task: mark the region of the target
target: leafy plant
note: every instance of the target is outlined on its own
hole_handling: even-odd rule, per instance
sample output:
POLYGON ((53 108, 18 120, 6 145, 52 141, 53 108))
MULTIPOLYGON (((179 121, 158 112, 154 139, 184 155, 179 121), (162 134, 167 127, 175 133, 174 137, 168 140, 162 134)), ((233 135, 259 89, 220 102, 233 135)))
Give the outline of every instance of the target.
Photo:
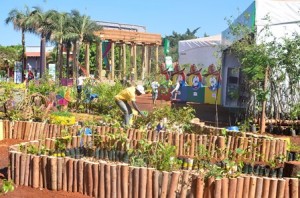
POLYGON ((14 190, 14 186, 13 181, 4 179, 2 185, 0 192, 3 192, 5 194, 9 192, 12 192, 14 190))
POLYGON ((31 144, 27 146, 27 153, 30 154, 38 154, 39 150, 37 147, 37 146, 31 144))

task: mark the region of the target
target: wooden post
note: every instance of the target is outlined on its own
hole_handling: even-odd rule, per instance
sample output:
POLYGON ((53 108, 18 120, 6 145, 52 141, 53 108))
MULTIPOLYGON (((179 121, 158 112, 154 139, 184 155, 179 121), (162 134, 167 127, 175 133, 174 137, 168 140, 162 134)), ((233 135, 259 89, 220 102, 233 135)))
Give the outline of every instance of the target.
POLYGON ((263 183, 263 178, 262 177, 258 177, 256 182, 256 186, 255 197, 262 197, 263 183))
POLYGON ((94 197, 98 197, 98 179, 99 167, 99 163, 93 163, 92 166, 93 183, 93 191, 92 196, 94 197))
POLYGON ((250 177, 249 176, 245 176, 244 179, 244 184, 243 189, 244 187, 243 192, 243 198, 248 198, 249 194, 249 189, 250 181, 250 177))
POLYGON ((20 185, 20 162, 21 152, 17 152, 15 156, 15 183, 16 185, 20 185))
POLYGON ((39 167, 40 157, 38 156, 34 156, 33 161, 33 172, 32 187, 35 188, 39 188, 39 167))
POLYGON ((57 160, 57 189, 58 191, 62 190, 63 174, 63 163, 64 159, 60 157, 58 157, 57 160))
POLYGON ((55 157, 51 157, 47 158, 50 160, 50 166, 51 182, 51 190, 55 190, 56 192, 57 188, 57 158, 55 157))
POLYGON ((158 58, 158 45, 156 45, 155 48, 155 63, 156 67, 154 68, 156 68, 155 71, 156 75, 159 71, 159 67, 158 58))
POLYGON ((297 178, 291 178, 290 181, 291 186, 289 187, 291 187, 290 192, 290 196, 294 198, 294 197, 298 197, 299 185, 299 179, 297 178))
POLYGON ((63 170, 62 183, 62 185, 63 191, 67 191, 68 189, 68 180, 67 176, 68 178, 67 173, 67 165, 70 158, 66 157, 65 156, 63 163, 63 168, 62 166, 63 170))
POLYGON ((237 178, 237 179, 236 198, 243 198, 243 194, 244 182, 244 178, 240 177, 237 178))
POLYGON ((67 179, 68 183, 67 187, 68 186, 67 188, 68 192, 72 192, 73 190, 73 160, 74 159, 70 158, 67 163, 67 179))
POLYGON ((73 192, 78 192, 78 167, 79 161, 78 159, 74 159, 73 162, 73 192))
POLYGON ((139 196, 139 171, 140 168, 136 167, 135 167, 132 172, 133 172, 133 173, 132 177, 133 175, 132 182, 133 183, 132 190, 132 197, 134 198, 138 198, 139 196))
POLYGON ((156 169, 152 168, 148 168, 147 171, 147 177, 146 192, 146 197, 148 198, 152 198, 153 196, 153 171, 156 169))
MULTIPOLYGON (((228 198, 229 184, 229 179, 227 178, 222 178, 222 185, 221 183, 222 189, 221 187, 222 190, 222 194, 221 192, 222 198, 228 198)), ((230 197, 232 196, 231 194, 230 197)))
POLYGON ((196 198, 202 198, 204 193, 204 186, 205 188, 204 182, 204 178, 203 178, 199 176, 197 177, 196 190, 196 198))
POLYGON ((111 166, 109 164, 105 164, 105 182, 106 180, 105 185, 105 197, 107 198, 111 198, 111 166))
POLYGON ((98 194, 100 198, 104 198, 106 197, 105 186, 105 168, 106 162, 104 161, 100 161, 100 170, 99 179, 100 177, 99 184, 99 189, 98 194))
POLYGON ((83 188, 84 184, 83 182, 84 178, 83 180, 84 174, 83 175, 84 169, 84 160, 80 159, 78 162, 78 180, 77 178, 78 182, 78 192, 82 194, 83 194, 83 188))
MULTIPOLYGON (((271 177, 270 185, 269 198, 276 198, 277 196, 277 189, 278 179, 272 178, 271 177)), ((297 182, 298 184, 298 180, 297 178, 297 182)), ((297 195, 298 197, 298 192, 297 195)), ((297 189, 298 191, 298 188, 297 189)))
POLYGON ((262 194, 262 198, 268 198, 269 196, 270 182, 270 178, 264 177, 263 180, 263 187, 262 194))
POLYGON ((286 181, 283 179, 278 179, 278 186, 276 194, 278 198, 284 198, 284 194, 286 181))
POLYGON ((173 171, 172 173, 170 187, 169 193, 168 197, 176 197, 177 186, 178 184, 180 173, 179 171, 173 171))
POLYGON ((228 196, 230 196, 232 198, 236 198, 236 194, 237 190, 236 191, 237 185, 237 178, 229 178, 229 185, 228 196))
POLYGON ((159 178, 160 172, 158 170, 154 170, 153 177, 153 198, 158 198, 160 194, 159 193, 159 178))
POLYGON ((251 176, 250 179, 249 195, 249 198, 255 198, 256 185, 257 177, 253 176, 251 176))
POLYGON ((162 183, 161 192, 161 196, 159 197, 163 198, 166 198, 167 196, 168 185, 169 179, 169 172, 163 171, 162 174, 163 174, 162 183))
POLYGON ((123 76, 122 74, 124 80, 126 76, 126 44, 124 43, 122 44, 123 54, 123 76))
POLYGON ((114 164, 112 164, 111 167, 111 198, 117 198, 117 166, 114 164))
MULTIPOLYGON (((48 176, 48 171, 46 171, 50 169, 46 169, 49 167, 49 164, 47 164, 47 160, 48 156, 44 155, 40 156, 42 157, 41 164, 42 162, 41 168, 43 180, 43 187, 49 189, 48 176)), ((29 158, 30 160, 29 156, 27 156, 26 165, 26 170, 29 169, 29 158)), ((25 177, 25 184, 26 182, 26 175, 25 177)), ((27 179, 27 185, 28 183, 28 177, 27 179)))
POLYGON ((138 79, 137 74, 137 45, 135 44, 133 44, 133 65, 135 74, 134 75, 134 80, 136 81, 138 79))
POLYGON ((290 197, 290 178, 284 178, 286 182, 285 185, 284 197, 290 197))
POLYGON ((128 195, 128 191, 129 175, 129 169, 128 165, 122 165, 121 168, 121 192, 122 198, 126 198, 130 197, 128 195))
POLYGON ((222 183, 221 179, 217 179, 216 178, 215 183, 214 198, 221 198, 221 191, 222 193, 221 187, 222 189, 222 183))
POLYGON ((20 171, 20 185, 24 185, 25 172, 26 168, 25 170, 26 166, 25 167, 26 163, 27 154, 23 153, 21 155, 20 164, 21 162, 20 171))
POLYGON ((186 198, 187 194, 188 183, 189 175, 189 171, 185 170, 183 170, 183 174, 182 178, 181 189, 180 198, 186 198))
POLYGON ((115 42, 111 42, 111 80, 114 81, 115 77, 115 42))
POLYGON ((139 176, 139 198, 145 198, 146 196, 146 191, 147 185, 146 187, 147 181, 147 168, 143 167, 141 169, 140 167, 139 176))

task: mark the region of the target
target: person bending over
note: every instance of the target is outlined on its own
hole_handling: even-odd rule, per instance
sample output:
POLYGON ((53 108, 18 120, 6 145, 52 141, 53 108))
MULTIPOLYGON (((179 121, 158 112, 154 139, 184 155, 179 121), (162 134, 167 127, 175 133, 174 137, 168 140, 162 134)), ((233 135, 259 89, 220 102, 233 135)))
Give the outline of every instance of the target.
POLYGON ((123 125, 126 127, 130 126, 129 125, 130 119, 132 115, 132 109, 130 105, 127 103, 131 102, 135 110, 138 111, 139 114, 144 117, 145 116, 139 109, 136 103, 136 96, 141 96, 139 95, 145 94, 144 88, 142 85, 138 85, 135 87, 129 87, 125 89, 118 93, 115 97, 115 101, 118 106, 124 114, 124 118, 123 125))

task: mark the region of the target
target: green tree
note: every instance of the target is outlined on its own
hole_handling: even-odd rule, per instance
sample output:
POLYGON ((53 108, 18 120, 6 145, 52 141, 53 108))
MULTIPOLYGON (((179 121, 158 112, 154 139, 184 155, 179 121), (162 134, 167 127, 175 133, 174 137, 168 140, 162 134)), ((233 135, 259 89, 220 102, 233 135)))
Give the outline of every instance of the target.
MULTIPOLYGON (((72 21, 71 25, 72 31, 71 29, 72 33, 76 34, 76 40, 73 40, 73 44, 74 48, 73 53, 73 60, 77 60, 77 55, 76 57, 77 52, 80 48, 84 40, 89 41, 95 38, 94 34, 93 33, 103 28, 96 23, 96 22, 91 20, 89 16, 85 15, 81 15, 79 11, 75 10, 71 10, 72 21)), ((77 73, 76 75, 77 68, 74 67, 77 65, 77 61, 73 61, 73 77, 75 80, 77 73)), ((87 53, 86 56, 88 56, 87 53)))
POLYGON ((12 23, 14 27, 15 30, 21 30, 22 38, 22 56, 23 65, 24 69, 26 66, 26 62, 25 47, 25 32, 29 30, 31 28, 27 26, 27 22, 30 16, 31 12, 31 11, 26 5, 25 7, 25 11, 22 11, 17 9, 13 9, 8 13, 8 17, 5 19, 5 23, 7 24, 12 23))
POLYGON ((181 40, 185 40, 194 39, 198 37, 195 35, 200 28, 200 26, 192 31, 189 29, 187 29, 187 30, 184 34, 180 34, 174 31, 173 30, 172 35, 166 36, 165 39, 168 39, 170 42, 170 51, 169 55, 171 56, 173 60, 178 60, 178 42, 181 40))

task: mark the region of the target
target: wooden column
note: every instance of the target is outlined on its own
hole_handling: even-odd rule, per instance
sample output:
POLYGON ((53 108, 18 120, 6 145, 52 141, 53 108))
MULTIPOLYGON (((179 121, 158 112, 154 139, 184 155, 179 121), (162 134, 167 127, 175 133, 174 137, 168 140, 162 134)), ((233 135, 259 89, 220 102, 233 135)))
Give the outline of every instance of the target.
POLYGON ((136 81, 138 79, 137 76, 137 48, 136 44, 133 44, 133 65, 135 74, 134 75, 134 80, 136 81))
POLYGON ((123 66, 122 70, 123 68, 123 74, 122 72, 123 76, 122 74, 123 80, 126 76, 126 44, 124 43, 122 44, 123 54, 123 66))
POLYGON ((149 44, 148 49, 148 75, 150 75, 151 71, 151 61, 152 63, 151 58, 151 47, 149 44))
POLYGON ((145 77, 145 74, 147 74, 148 61, 147 60, 147 46, 145 45, 143 45, 143 57, 142 72, 142 79, 146 78, 145 77))
POLYGON ((156 45, 155 48, 155 59, 156 63, 155 61, 156 66, 155 69, 155 73, 158 73, 159 71, 158 55, 158 45, 156 45))
POLYGON ((111 47, 111 80, 114 81, 115 77, 115 42, 112 42, 111 47))
POLYGON ((89 57, 90 53, 90 44, 88 41, 85 46, 85 68, 87 73, 86 74, 87 77, 91 76, 90 75, 90 61, 89 57))
POLYGON ((96 43, 96 51, 97 49, 96 56, 96 66, 98 69, 98 75, 99 75, 98 77, 101 81, 102 75, 102 70, 103 58, 102 53, 103 55, 102 48, 102 40, 96 43))

